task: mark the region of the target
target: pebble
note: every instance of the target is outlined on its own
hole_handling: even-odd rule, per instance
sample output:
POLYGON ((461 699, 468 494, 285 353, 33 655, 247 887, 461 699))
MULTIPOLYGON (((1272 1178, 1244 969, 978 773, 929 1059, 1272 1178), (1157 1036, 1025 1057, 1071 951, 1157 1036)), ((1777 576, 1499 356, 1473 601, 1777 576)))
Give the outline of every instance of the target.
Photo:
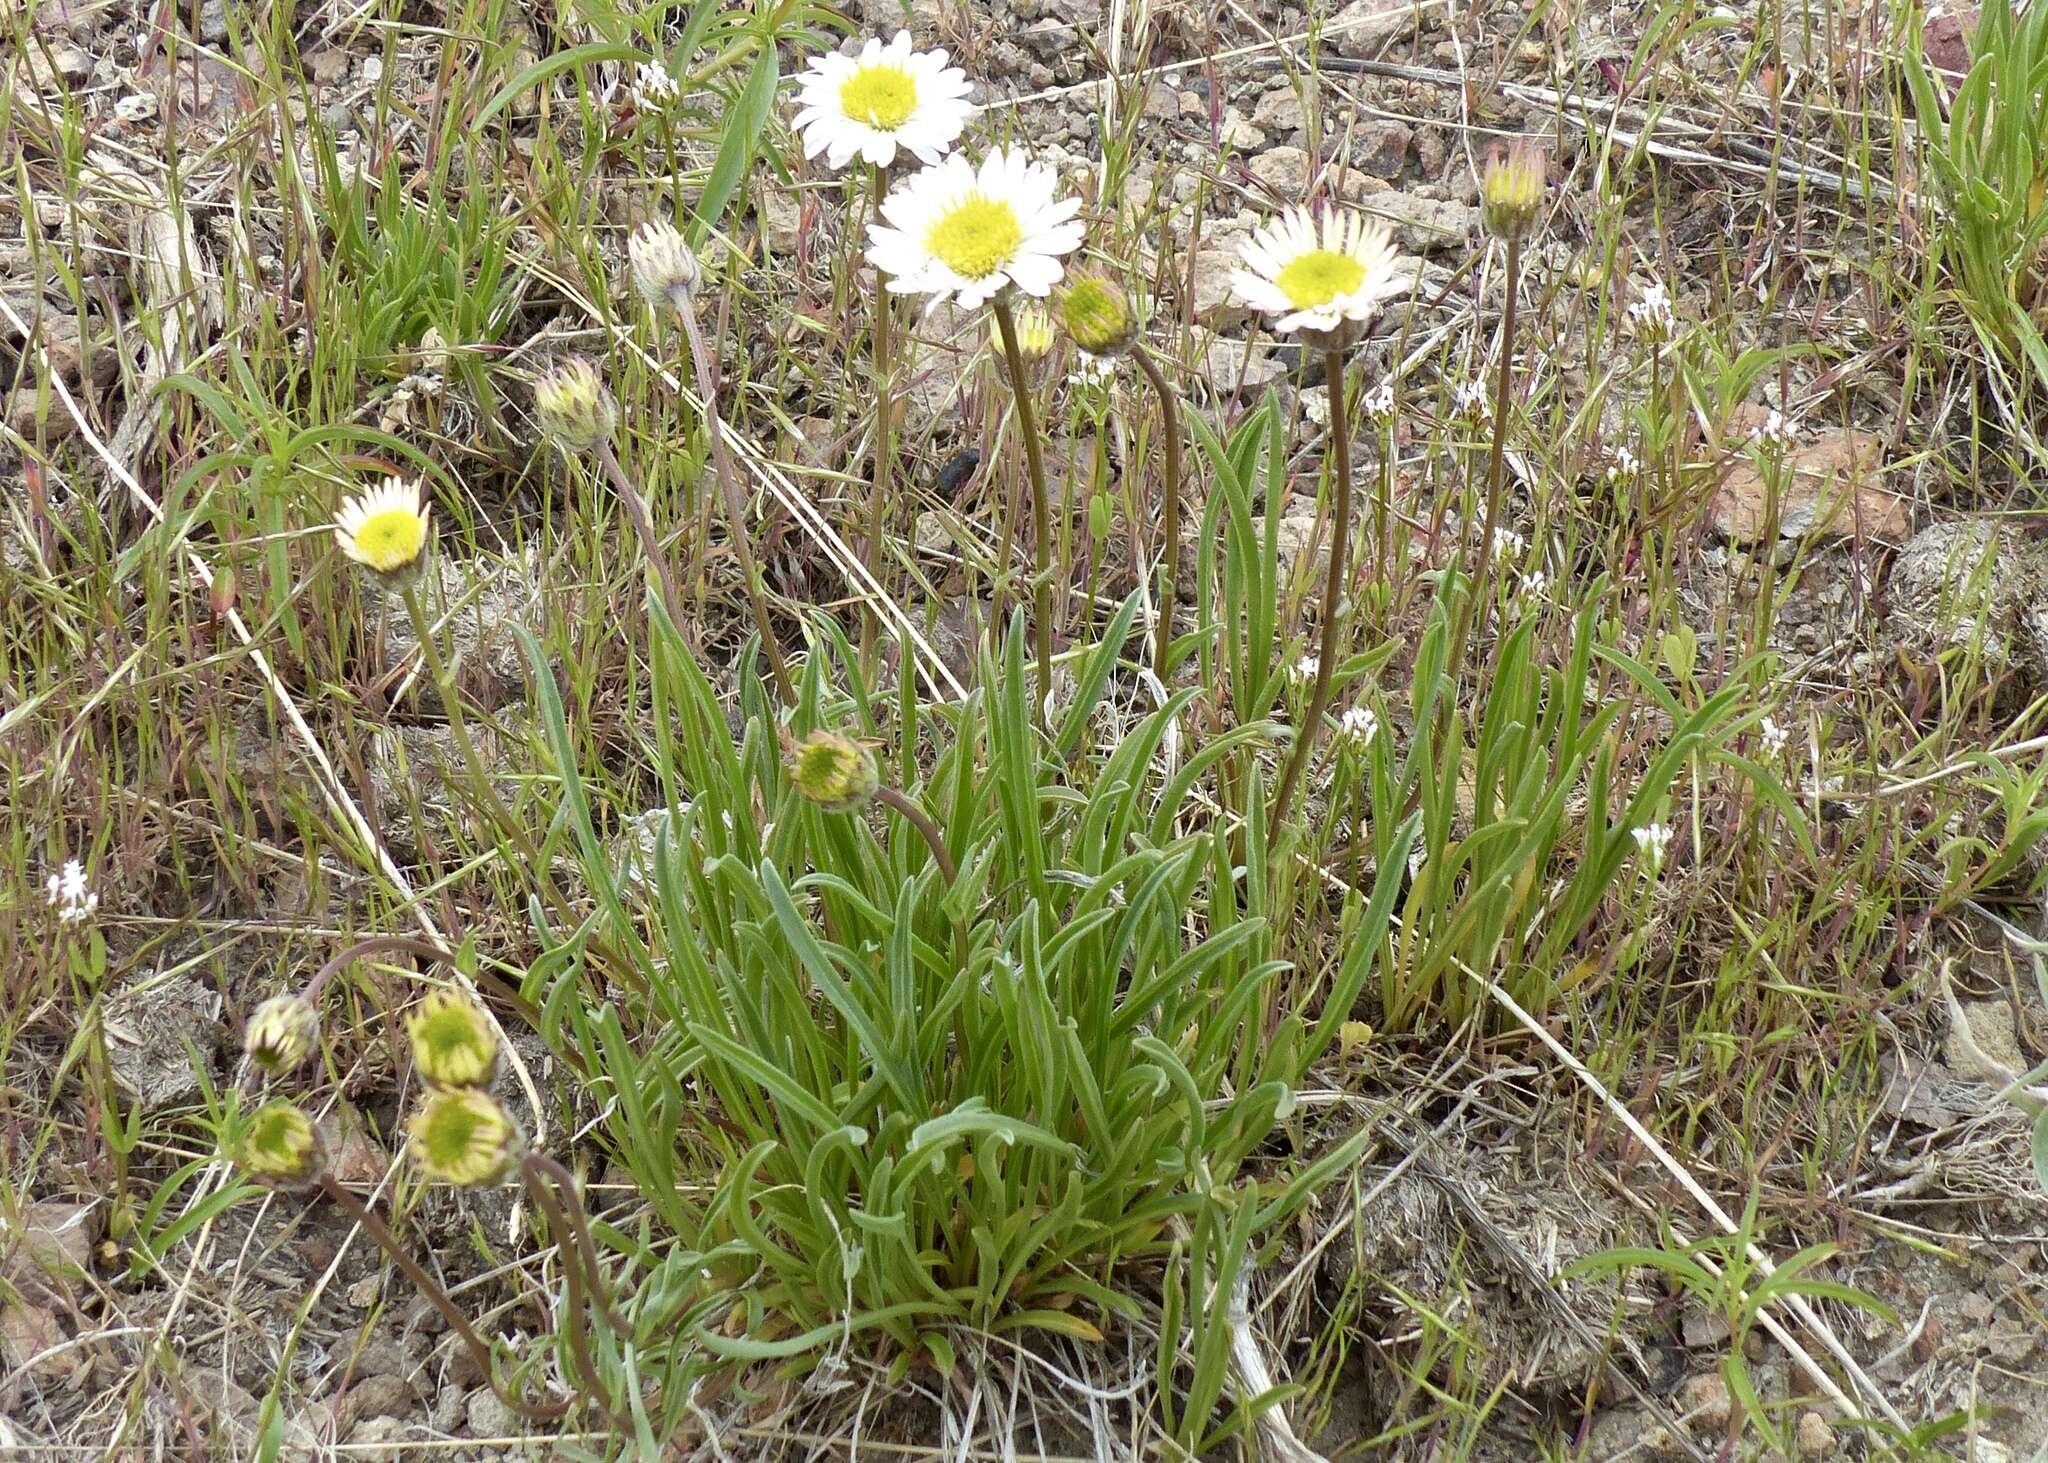
POLYGON ((1827 1459, 1835 1454, 1838 1444, 1833 1430, 1819 1411, 1807 1410, 1800 1415, 1795 1432, 1795 1444, 1800 1457, 1811 1459, 1827 1459))

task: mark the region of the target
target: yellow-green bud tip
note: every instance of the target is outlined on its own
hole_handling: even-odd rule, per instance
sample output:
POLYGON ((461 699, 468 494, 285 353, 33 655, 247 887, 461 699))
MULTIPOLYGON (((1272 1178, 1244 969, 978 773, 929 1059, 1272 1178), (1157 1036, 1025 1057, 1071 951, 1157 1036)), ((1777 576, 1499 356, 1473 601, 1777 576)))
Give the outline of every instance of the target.
POLYGON ((465 1088, 486 1086, 495 1074, 499 1049, 496 1029, 483 1009, 460 993, 440 989, 426 995, 405 1022, 416 1066, 424 1081, 439 1088, 465 1088))
POLYGON ((1526 140, 1519 140, 1505 148, 1496 147, 1488 156, 1482 176, 1480 191, 1482 218, 1486 229, 1497 237, 1512 240, 1522 238, 1535 223, 1542 209, 1547 183, 1548 159, 1544 153, 1526 140))
POLYGON ((466 1187, 485 1186, 501 1182, 521 1157, 525 1139, 500 1103, 487 1093, 471 1089, 430 1092, 408 1122, 408 1153, 423 1175, 431 1181, 466 1187))
POLYGON ((253 1178, 276 1187, 288 1187, 309 1182, 317 1177, 325 1163, 320 1142, 312 1120, 297 1104, 279 1099, 263 1105, 250 1116, 243 1127, 234 1156, 235 1162, 253 1178))
POLYGON ((702 280, 701 266, 683 235, 666 221, 652 220, 642 223, 629 238, 628 252, 634 286, 657 311, 667 306, 681 311, 702 280))
POLYGON ((318 1015, 311 1003, 295 992, 270 997, 260 1004, 250 1016, 244 1032, 244 1048, 254 1065, 273 1075, 279 1075, 296 1069, 306 1060, 318 1038, 318 1015))
POLYGON ((1100 275, 1086 274, 1079 276, 1059 297, 1059 310, 1062 324, 1077 346, 1094 357, 1115 357, 1127 352, 1137 338, 1137 326, 1126 292, 1100 275))
POLYGON ((588 452, 610 437, 616 423, 616 407, 596 367, 583 357, 570 357, 545 373, 534 387, 534 403, 543 431, 563 448, 576 453, 588 452))
POLYGON ((816 731, 799 740, 786 743, 784 761, 791 779, 804 797, 830 812, 853 811, 866 805, 880 786, 879 771, 872 751, 861 743, 834 731, 816 731))

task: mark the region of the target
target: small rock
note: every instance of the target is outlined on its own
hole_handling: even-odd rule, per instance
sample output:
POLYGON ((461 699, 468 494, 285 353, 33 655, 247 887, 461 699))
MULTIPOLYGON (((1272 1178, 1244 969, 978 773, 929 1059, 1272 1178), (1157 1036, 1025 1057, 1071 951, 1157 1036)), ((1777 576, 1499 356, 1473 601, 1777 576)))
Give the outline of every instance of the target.
POLYGON ((1241 258, 1235 250, 1203 249, 1194 256, 1190 271, 1193 286, 1192 313, 1198 319, 1216 328, 1246 320, 1251 312, 1236 296, 1233 281, 1234 274, 1241 266, 1241 258))
POLYGON ((1968 1024, 1968 1033, 1950 1031, 1944 1046, 1945 1063, 1960 1076, 2004 1084, 2027 1070, 2032 1064, 2020 1053, 2012 1008, 2004 1001, 1961 1002, 1961 1011, 1968 1024))
POLYGON ((210 45, 220 45, 228 39, 228 29, 225 0, 203 0, 199 13, 199 33, 202 41, 210 45))
POLYGON ((777 254, 794 253, 800 236, 803 210, 799 200, 780 189, 771 186, 763 189, 758 206, 758 215, 764 240, 770 250, 777 254))
POLYGON ((1252 175, 1287 200, 1297 202, 1306 200, 1315 175, 1314 161, 1306 151, 1298 147, 1285 146, 1272 148, 1253 157, 1247 166, 1252 175))
POLYGON ((1163 123, 1173 122, 1181 116, 1183 95, 1162 81, 1155 81, 1146 91, 1141 113, 1145 119, 1163 123))
POLYGON ((1281 379, 1287 374, 1288 367, 1266 343, 1254 345, 1235 338, 1199 332, 1197 357, 1205 361, 1207 375, 1218 391, 1228 392, 1240 390, 1255 394, 1263 387, 1281 379), (1199 343, 1204 336, 1208 337, 1205 351, 1199 343))
POLYGON ((1387 191, 1373 195, 1365 211, 1383 218, 1392 226, 1397 242, 1412 252, 1435 252, 1462 247, 1477 234, 1480 220, 1478 210, 1472 206, 1399 191, 1387 191))
POLYGON ((47 1382, 68 1380, 87 1364, 88 1359, 79 1349, 63 1349, 69 1338, 60 1321, 48 1310, 22 1301, 0 1306, 0 1357, 11 1371, 24 1371, 47 1382))
MULTIPOLYGON (((1871 433, 1830 429, 1809 444, 1792 448, 1774 471, 1779 479, 1778 534, 1780 538, 1856 536, 1903 544, 1912 530, 1909 504, 1875 484, 1882 465, 1882 440, 1871 433)), ((1717 532, 1736 542, 1755 543, 1768 525, 1770 478, 1764 466, 1747 454, 1733 468, 1710 504, 1710 521, 1717 532)))
POLYGON ((1718 1372, 1691 1376, 1681 1384, 1677 1396, 1677 1406, 1687 1418, 1705 1432, 1718 1432, 1727 1427, 1733 1411, 1733 1401, 1725 1380, 1718 1372))
POLYGON ((1934 524, 1912 537, 1892 565, 1886 595, 1887 609, 1901 646, 1923 656, 1954 648, 1978 648, 1993 670, 2002 670, 2015 660, 2031 661, 2038 676, 2048 680, 2048 551, 1993 520, 1974 517, 1934 524))
POLYGON ((1794 1442, 1802 1459, 1830 1459, 1835 1456, 1835 1429, 1827 1425, 1827 1418, 1809 1409, 1798 1415, 1798 1427, 1794 1432, 1794 1442))
POLYGON ((487 1387, 478 1389, 470 1395, 466 1411, 469 1434, 476 1439, 492 1439, 516 1437, 524 1433, 519 1416, 502 1400, 487 1387))
POLYGON ((1283 86, 1265 94, 1255 106, 1252 116, 1254 124, 1271 133, 1288 133, 1303 130, 1306 124, 1305 108, 1301 97, 1292 86, 1283 86))
POLYGON ((399 1376, 387 1374, 365 1376, 352 1384, 345 1395, 345 1411, 347 1418, 354 1421, 379 1417, 400 1417, 410 1412, 416 1399, 413 1387, 399 1376))
MULTIPOLYGON (((442 657, 462 686, 489 709, 523 698, 528 663, 513 631, 517 624, 537 629, 540 623, 540 571, 531 549, 503 558, 480 556, 469 561, 440 555, 435 560, 438 594, 430 582, 420 593, 422 604, 437 630, 442 657)), ((387 594, 384 614, 387 665, 418 656, 419 640, 401 595, 387 594)), ((442 703, 428 676, 419 677, 419 694, 424 705, 438 709, 442 703)))
POLYGON ((1414 129, 1407 124, 1394 119, 1381 119, 1360 124, 1352 154, 1356 166, 1368 175, 1379 179, 1390 180, 1400 176, 1414 140, 1414 129))
POLYGON ((1226 108, 1222 118, 1217 138, 1219 146, 1245 152, 1251 152, 1264 146, 1267 140, 1266 133, 1236 108, 1226 108))
POLYGON ((1409 0, 1356 0, 1324 22, 1321 33, 1325 42, 1339 55, 1350 57, 1370 56, 1393 39, 1405 35, 1415 28, 1424 11, 1409 0))
POLYGON ((19 1229, 0 1223, 0 1282, 23 1293, 26 1299, 37 1300, 61 1294, 70 1280, 87 1272, 99 1227, 99 1206, 46 1199, 29 1204, 22 1213, 19 1229))
POLYGON ((357 1449, 369 1450, 374 1449, 392 1450, 391 1456, 398 1457, 404 1454, 396 1447, 406 1440, 409 1430, 408 1423, 396 1416, 381 1415, 360 1421, 349 1431, 347 1440, 352 1450, 357 1449))

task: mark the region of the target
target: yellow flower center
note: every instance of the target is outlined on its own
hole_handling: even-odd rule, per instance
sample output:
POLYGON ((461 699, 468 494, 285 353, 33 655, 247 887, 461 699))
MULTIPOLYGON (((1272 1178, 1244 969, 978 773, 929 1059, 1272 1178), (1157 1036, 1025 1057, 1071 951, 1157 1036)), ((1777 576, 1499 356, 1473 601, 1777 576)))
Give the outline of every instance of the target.
POLYGON ((846 117, 886 132, 900 128, 914 112, 918 100, 916 82, 908 71, 890 64, 876 64, 861 68, 842 85, 841 105, 846 117))
POLYGON ((1297 308, 1307 309, 1326 304, 1357 289, 1365 277, 1365 266, 1349 255, 1326 250, 1314 250, 1294 258, 1280 271, 1275 283, 1297 308))
POLYGON ((926 248, 960 277, 975 281, 986 277, 1008 261, 1024 239, 1018 215, 1008 203, 973 192, 938 219, 926 236, 926 248))
POLYGON ((373 569, 386 574, 404 567, 417 558, 425 542, 425 523, 417 512, 397 507, 374 513, 365 519, 352 536, 359 559, 373 569))

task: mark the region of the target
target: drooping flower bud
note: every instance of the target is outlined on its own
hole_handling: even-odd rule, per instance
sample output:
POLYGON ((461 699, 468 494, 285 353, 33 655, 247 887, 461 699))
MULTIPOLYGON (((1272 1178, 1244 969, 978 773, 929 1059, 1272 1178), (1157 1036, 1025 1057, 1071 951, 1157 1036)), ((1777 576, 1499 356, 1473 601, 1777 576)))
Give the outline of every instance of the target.
POLYGON ((545 373, 534 387, 534 404, 544 432, 564 449, 576 453, 589 452, 609 438, 616 424, 616 407, 596 366, 582 357, 569 357, 545 373))
MULTIPOLYGON (((1037 366, 1049 353, 1056 339, 1052 318, 1043 305, 1035 301, 1026 301, 1014 311, 1014 321, 1018 350, 1027 374, 1035 379, 1038 375, 1037 366)), ((988 325, 991 353, 998 377, 1005 386, 1015 390, 1010 375, 1007 353, 996 321, 992 314, 988 325)))
POLYGON ((464 1187, 488 1186, 504 1181, 524 1152, 524 1136, 500 1103, 489 1094, 474 1088, 428 1092, 407 1126, 409 1156, 428 1180, 464 1187))
POLYGON ((635 287, 658 312, 665 307, 682 311, 702 281, 701 264, 680 231, 664 220, 650 220, 641 224, 629 238, 628 253, 635 287))
POLYGON ((785 745, 784 764, 794 784, 805 798, 829 812, 851 812, 868 804, 880 786, 879 770, 872 751, 860 742, 836 732, 820 730, 785 745))
POLYGON ((1504 240, 1517 240, 1527 235, 1541 212, 1547 184, 1548 157, 1528 140, 1518 140, 1505 148, 1496 147, 1489 155, 1483 171, 1480 190, 1482 219, 1487 231, 1504 240))
POLYGON ((292 992, 274 996, 260 1003, 248 1019, 244 1034, 244 1048, 254 1065, 273 1075, 281 1075, 296 1069, 306 1060, 318 1038, 319 1024, 317 1011, 302 995, 292 992))
POLYGON ((317 1178, 326 1161, 315 1125, 303 1109, 291 1101, 278 1100, 267 1103, 250 1116, 243 1128, 233 1156, 236 1163, 253 1178, 272 1187, 291 1188, 306 1184, 317 1178))
POLYGON ((1078 276, 1062 293, 1057 301, 1062 324, 1079 349, 1095 357, 1117 357, 1127 353, 1137 338, 1137 321, 1126 293, 1112 281, 1099 274, 1089 273, 1078 276))
POLYGON ((423 1080, 438 1088, 466 1088, 487 1086, 496 1072, 499 1050, 497 1030, 481 1007, 460 992, 438 989, 425 996, 405 1022, 416 1066, 423 1080))

